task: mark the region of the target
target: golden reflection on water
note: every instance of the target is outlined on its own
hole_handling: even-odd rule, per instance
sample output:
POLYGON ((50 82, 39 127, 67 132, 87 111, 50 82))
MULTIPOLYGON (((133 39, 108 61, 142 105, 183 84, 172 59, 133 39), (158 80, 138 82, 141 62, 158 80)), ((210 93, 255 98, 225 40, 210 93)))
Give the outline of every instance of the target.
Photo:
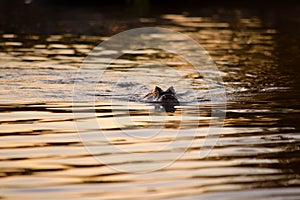
MULTIPOLYGON (((286 122, 283 113, 294 116, 299 110, 285 108, 285 99, 277 101, 276 90, 284 91, 288 89, 287 78, 277 70, 275 37, 279 32, 273 27, 267 26, 259 17, 240 17, 234 20, 224 20, 180 14, 163 14, 155 18, 140 18, 139 22, 146 23, 163 22, 162 26, 186 33, 196 40, 207 50, 219 67, 224 85, 228 93, 227 117, 217 145, 205 159, 198 159, 211 122, 211 102, 207 101, 208 89, 201 73, 192 69, 190 65, 175 55, 154 49, 130 51, 124 50, 124 55, 113 63, 99 83, 95 104, 84 102, 76 102, 77 106, 72 109, 72 93, 75 75, 83 60, 97 43, 108 38, 103 36, 70 34, 36 35, 21 35, 10 33, 2 33, 0 44, 1 50, 0 101, 1 167, 0 172, 3 197, 13 199, 26 198, 30 199, 46 197, 63 199, 102 198, 130 199, 144 197, 157 199, 189 196, 187 197, 202 199, 207 195, 208 199, 222 199, 226 197, 238 200, 247 191, 260 192, 255 188, 280 188, 279 196, 285 198, 290 194, 299 195, 299 159, 294 155, 299 155, 299 136, 292 124, 286 122), (180 98, 194 100, 193 94, 189 94, 187 85, 198 91, 199 99, 204 101, 198 104, 181 104, 174 113, 166 113, 152 104, 135 101, 128 103, 128 88, 137 82, 125 81, 119 83, 116 91, 112 91, 113 78, 118 78, 129 71, 139 75, 146 73, 150 78, 146 80, 137 77, 138 82, 150 87, 159 79, 163 87, 168 87, 173 79, 180 98), (120 168, 133 169, 137 167, 148 170, 158 163, 165 163, 167 167, 160 170, 147 173, 128 173, 114 170, 120 168), (86 127, 84 134, 88 141, 84 144, 73 124, 79 121, 86 127), (85 148, 95 148, 96 155, 109 160, 108 166, 98 161, 85 148), (124 152, 140 153, 157 152, 148 157, 134 157, 124 152), (110 151, 109 144, 124 149, 123 154, 110 151), (106 101, 112 94, 121 97, 112 103, 106 101), (73 109, 83 113, 82 118, 74 118, 73 109), (173 163, 172 157, 179 152, 185 153, 173 163), (96 137, 98 132, 103 131, 108 138, 96 137), (158 61, 170 67, 165 69, 153 61, 158 61), (181 79, 175 79, 179 75, 173 73, 172 69, 180 71, 181 79), (183 144, 187 141, 194 141, 187 149, 183 144), (172 142, 177 142, 173 146, 161 147, 172 142), (92 112, 98 123, 95 123, 90 116, 92 112), (222 198, 212 196, 220 193, 222 198), (258 96, 263 91, 263 97, 258 96)), ((116 22, 109 27, 112 32, 125 27, 116 22)), ((101 63, 96 58, 90 65, 91 73, 101 63)), ((85 86, 87 95, 94 95, 89 88, 95 83, 89 83, 85 86)), ((260 193, 262 199, 272 193, 267 190, 260 193)), ((103 49, 107 56, 117 53, 103 49)), ((137 91, 137 95, 143 95, 147 90, 137 91)), ((84 73, 82 79, 90 79, 84 73)))

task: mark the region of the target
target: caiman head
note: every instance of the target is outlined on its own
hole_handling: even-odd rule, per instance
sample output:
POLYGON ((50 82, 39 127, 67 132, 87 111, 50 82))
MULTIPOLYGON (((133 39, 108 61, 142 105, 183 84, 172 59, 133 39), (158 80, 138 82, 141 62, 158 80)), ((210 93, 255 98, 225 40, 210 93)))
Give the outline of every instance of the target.
POLYGON ((167 112, 174 112, 175 110, 174 106, 178 106, 179 104, 179 102, 176 96, 175 89, 174 90, 173 86, 169 87, 166 91, 163 91, 160 87, 156 86, 154 90, 146 95, 144 98, 152 98, 153 100, 154 101, 159 103, 164 107, 167 112))

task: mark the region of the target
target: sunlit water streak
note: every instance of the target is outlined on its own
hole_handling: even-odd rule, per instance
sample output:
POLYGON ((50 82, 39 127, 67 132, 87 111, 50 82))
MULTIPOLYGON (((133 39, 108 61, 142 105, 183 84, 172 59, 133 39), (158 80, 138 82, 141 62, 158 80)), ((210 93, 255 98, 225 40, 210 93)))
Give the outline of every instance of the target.
MULTIPOLYGON (((279 71, 275 53, 275 38, 277 30, 272 27, 266 27, 259 18, 241 18, 235 25, 228 21, 219 21, 208 18, 169 14, 160 16, 160 20, 165 27, 184 32, 199 42, 210 54, 217 63, 223 79, 223 83, 215 83, 216 88, 220 85, 225 86, 228 96, 227 115, 219 141, 210 154, 204 159, 198 158, 211 121, 211 107, 214 102, 209 101, 209 94, 219 93, 212 84, 209 88, 200 73, 193 70, 189 64, 173 55, 153 49, 134 51, 124 51, 124 56, 114 62, 99 83, 88 82, 84 96, 94 96, 94 85, 98 84, 95 102, 75 102, 77 111, 83 113, 83 118, 74 118, 72 97, 73 93, 73 85, 78 79, 77 72, 84 58, 103 37, 84 35, 80 36, 71 34, 42 36, 3 33, 1 38, 0 85, 0 121, 1 197, 13 199, 39 199, 43 198, 56 199, 157 199, 161 198, 178 199, 284 199, 297 199, 300 195, 299 144, 300 136, 296 126, 299 115, 299 107, 280 93, 291 93, 289 76, 279 71), (173 113, 166 113, 152 103, 143 101, 142 97, 158 83, 163 88, 173 85, 176 89, 180 101, 184 103, 173 113), (114 169, 150 169, 158 163, 165 163, 166 167, 159 170, 146 173, 129 173, 114 169), (75 124, 77 120, 87 124, 84 136, 89 139, 83 142, 78 134, 75 124), (96 148, 96 156, 110 162, 103 164, 87 151, 86 147, 96 148), (138 77, 128 79, 121 77, 128 73, 148 75, 149 79, 138 77), (143 153, 156 152, 147 157, 132 157, 129 153, 143 153), (91 118, 85 117, 84 113, 94 113, 99 124, 94 124, 91 118), (125 151, 119 154, 109 150, 111 144, 125 151), (175 161, 170 158, 179 152, 185 153, 175 161), (104 131, 106 138, 96 137, 95 132, 104 131), (164 145, 174 142, 175 137, 178 144, 161 149, 164 145), (187 148, 181 144, 188 141, 194 141, 187 148), (114 76, 120 79, 118 83, 109 79, 114 76), (170 67, 160 67, 154 60, 170 67), (122 120, 130 115, 131 121, 122 120), (180 77, 172 69, 180 71, 180 77)), ((93 73, 98 63, 91 63, 89 72, 93 73)), ((83 74, 80 78, 89 80, 89 74, 83 74)), ((140 21, 150 22, 154 20, 144 18, 140 21)), ((106 51, 107 56, 115 52, 106 51)))

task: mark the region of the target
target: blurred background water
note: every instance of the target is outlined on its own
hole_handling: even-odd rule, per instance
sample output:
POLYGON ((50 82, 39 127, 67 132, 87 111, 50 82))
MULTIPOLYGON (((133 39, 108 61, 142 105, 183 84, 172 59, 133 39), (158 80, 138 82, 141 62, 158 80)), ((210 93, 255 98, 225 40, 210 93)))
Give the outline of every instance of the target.
MULTIPOLYGON (((236 1, 209 2, 197 1, 96 1, 52 1, 40 0, 26 1, 12 0, 0 2, 0 160, 1 190, 0 195, 2 199, 203 199, 300 199, 299 75, 300 55, 300 4, 294 1, 276 3, 255 1, 250 4, 236 1), (129 29, 148 26, 163 27, 186 34, 201 44, 216 63, 223 81, 209 88, 202 74, 192 69, 189 64, 175 55, 155 49, 136 51, 124 50, 125 54, 114 62, 106 71, 107 79, 85 86, 83 98, 95 98, 95 103, 85 102, 74 102, 78 113, 83 116, 75 119, 72 111, 74 83, 80 79, 89 80, 89 74, 94 74, 94 68, 87 69, 88 73, 78 78, 77 72, 85 58, 99 43, 118 33, 129 29), (213 102, 206 100, 220 85, 225 88, 227 97, 226 117, 219 141, 207 157, 200 159, 199 153, 213 118, 211 113, 213 102), (164 89, 174 84, 180 102, 189 102, 178 107, 174 113, 167 113, 153 104, 141 101, 142 97, 157 84, 164 89), (80 138, 75 124, 79 122, 87 124, 80 138), (132 173, 117 169, 134 169, 149 170, 144 173, 132 173), (166 166, 158 170, 150 171, 157 163, 166 166), (125 151, 117 152, 109 150, 112 145, 125 151), (94 114, 100 129, 93 122, 90 113, 94 114), (88 152, 90 148, 96 149, 95 157, 88 152), (100 132, 106 135, 106 140, 96 135, 100 132), (163 63, 166 67, 155 65, 153 61, 163 63), (174 155, 182 155, 174 163, 174 155), (109 77, 120 77, 117 82, 109 77), (134 152, 142 156, 138 157, 131 156, 134 152), (123 78, 130 73, 138 75, 123 78), (180 77, 173 70, 181 71, 180 77), (138 76, 145 73, 149 78, 138 76), (187 146, 181 145, 193 141, 187 146), (123 120, 130 116, 130 121, 123 120), (98 158, 106 161, 101 163, 98 158), (94 86, 97 85, 96 95, 94 86)), ((114 52, 106 51, 107 57, 114 52)))

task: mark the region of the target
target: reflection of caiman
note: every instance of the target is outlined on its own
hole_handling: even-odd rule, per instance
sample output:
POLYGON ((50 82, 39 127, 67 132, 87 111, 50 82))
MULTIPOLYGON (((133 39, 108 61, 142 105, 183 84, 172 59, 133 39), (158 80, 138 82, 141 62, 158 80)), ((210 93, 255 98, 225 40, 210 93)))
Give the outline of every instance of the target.
POLYGON ((175 112, 176 109, 173 107, 179 105, 179 102, 176 96, 175 90, 174 90, 173 86, 169 87, 166 91, 163 91, 160 87, 156 86, 154 90, 146 95, 144 98, 148 98, 152 97, 152 99, 156 102, 160 103, 164 108, 166 112, 175 112))

